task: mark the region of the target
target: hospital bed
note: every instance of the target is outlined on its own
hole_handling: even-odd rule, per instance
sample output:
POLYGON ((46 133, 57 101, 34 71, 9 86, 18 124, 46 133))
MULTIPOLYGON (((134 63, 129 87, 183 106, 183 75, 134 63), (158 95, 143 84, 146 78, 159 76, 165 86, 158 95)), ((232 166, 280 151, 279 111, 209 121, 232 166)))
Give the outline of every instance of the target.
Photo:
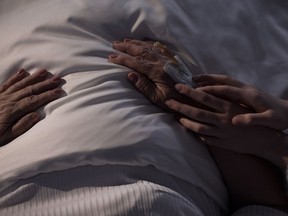
MULTIPOLYGON (((107 62, 107 56, 113 52, 112 41, 127 38, 159 40, 168 46, 181 56, 189 66, 194 59, 200 67, 203 73, 212 73, 226 74, 242 81, 256 86, 278 97, 288 99, 288 39, 287 35, 288 5, 285 1, 180 0, 24 0, 20 1, 0 0, 0 53, 1 83, 21 67, 33 73, 40 68, 45 68, 54 74, 62 77, 65 81, 63 88, 66 93, 59 99, 50 103, 39 110, 44 119, 26 133, 0 149, 0 215, 62 215, 213 215, 226 215, 228 211, 228 195, 220 173, 206 147, 197 141, 192 134, 188 132, 177 123, 172 115, 164 112, 152 104, 128 82, 126 77, 130 69, 107 62)), ((279 211, 261 206, 252 206, 239 211, 234 215, 285 215, 279 211)))

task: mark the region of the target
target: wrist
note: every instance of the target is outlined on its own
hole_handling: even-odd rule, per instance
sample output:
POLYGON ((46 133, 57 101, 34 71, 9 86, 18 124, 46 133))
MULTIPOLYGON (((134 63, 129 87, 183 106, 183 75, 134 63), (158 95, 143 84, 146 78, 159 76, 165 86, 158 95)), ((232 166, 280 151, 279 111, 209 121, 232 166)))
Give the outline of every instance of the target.
POLYGON ((286 172, 288 164, 288 135, 279 131, 279 133, 277 130, 277 134, 274 139, 270 143, 269 151, 266 151, 262 153, 261 157, 269 161, 275 165, 279 168, 284 172, 286 172))

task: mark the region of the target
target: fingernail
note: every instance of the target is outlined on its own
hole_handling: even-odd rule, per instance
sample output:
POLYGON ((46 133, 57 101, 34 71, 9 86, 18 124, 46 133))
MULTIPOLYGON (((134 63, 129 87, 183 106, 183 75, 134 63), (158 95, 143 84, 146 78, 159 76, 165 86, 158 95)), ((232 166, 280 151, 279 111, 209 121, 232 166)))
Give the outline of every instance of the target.
POLYGON ((17 73, 19 75, 23 75, 26 71, 24 69, 20 69, 17 73))
POLYGON ((62 79, 60 78, 62 77, 56 76, 52 78, 53 81, 58 82, 62 79))
POLYGON ((33 114, 32 116, 31 114, 31 118, 30 116, 31 120, 35 121, 39 121, 40 120, 40 116, 37 114, 33 114))
POLYGON ((122 43, 121 41, 114 41, 113 44, 117 44, 115 45, 122 43))
POLYGON ((118 57, 118 55, 116 54, 111 54, 110 56, 109 54, 109 59, 114 59, 118 57))
POLYGON ((197 81, 200 79, 201 75, 196 75, 192 77, 192 80, 197 81))
POLYGON ((64 91, 60 88, 56 88, 53 92, 56 94, 60 94, 64 91))
POLYGON ((47 70, 45 69, 42 70, 37 73, 41 76, 44 75, 48 74, 47 73, 47 70))
POLYGON ((129 73, 128 75, 128 79, 133 83, 136 84, 138 81, 138 76, 133 73, 129 73))
POLYGON ((182 89, 182 84, 177 84, 176 83, 175 88, 177 91, 181 91, 182 89))
POLYGON ((125 42, 129 42, 133 40, 131 39, 125 38, 124 41, 125 42))
POLYGON ((235 125, 243 125, 244 123, 243 119, 240 117, 236 116, 232 119, 232 123, 235 125))

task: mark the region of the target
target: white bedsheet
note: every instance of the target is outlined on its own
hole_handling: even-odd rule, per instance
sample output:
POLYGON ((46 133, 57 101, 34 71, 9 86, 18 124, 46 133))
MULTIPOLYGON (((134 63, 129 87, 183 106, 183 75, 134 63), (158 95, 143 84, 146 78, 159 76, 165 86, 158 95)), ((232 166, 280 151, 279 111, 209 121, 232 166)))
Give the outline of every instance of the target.
POLYGON ((144 97, 136 91, 126 79, 127 69, 107 62, 107 57, 112 51, 110 42, 127 37, 140 39, 149 38, 165 42, 176 50, 189 64, 189 57, 193 56, 202 68, 204 73, 216 72, 226 74, 255 85, 272 94, 284 98, 288 99, 288 60, 288 38, 285 24, 288 17, 287 4, 283 1, 232 1, 185 0, 181 1, 165 0, 97 0, 32 0, 18 1, 0 0, 0 26, 1 30, 0 53, 1 78, 2 82, 17 69, 22 67, 33 72, 40 67, 44 67, 53 73, 62 76, 66 81, 63 87, 68 95, 45 106, 42 112, 46 118, 22 136, 0 149, 0 190, 5 189, 19 179, 32 177, 40 173, 66 169, 82 165, 124 164, 142 166, 152 164, 160 170, 180 178, 202 189, 224 208, 227 203, 227 193, 219 173, 205 146, 201 145, 175 121, 172 115, 164 113, 153 105, 144 97))
MULTIPOLYGON (((12 5, 7 3, 8 9, 1 9, 0 26, 3 31, 0 44, 1 50, 0 54, 2 74, 1 81, 5 79, 18 68, 22 67, 33 72, 40 67, 44 67, 53 73, 62 76, 66 82, 63 88, 66 92, 67 96, 45 106, 43 113, 47 117, 27 133, 5 146, 1 148, 0 190, 4 189, 19 179, 32 177, 40 173, 66 169, 82 165, 96 165, 115 164, 145 166, 151 164, 160 170, 185 180, 201 188, 222 206, 226 206, 227 194, 219 173, 205 146, 196 142, 192 135, 186 131, 177 123, 172 115, 165 113, 150 103, 146 98, 136 91, 126 78, 128 69, 107 62, 107 56, 112 53, 111 42, 125 37, 144 38, 142 37, 163 38, 167 37, 166 24, 170 16, 179 16, 170 8, 165 8, 166 4, 155 1, 106 1, 82 0, 40 1, 36 0, 12 5)), ((169 7, 176 3, 170 2, 169 7)), ((178 12, 183 13, 179 7, 178 12)))
POLYGON ((142 167, 132 166, 107 165, 103 166, 84 166, 62 171, 51 172, 39 175, 35 177, 19 181, 6 191, 0 194, 0 215, 11 216, 101 216, 142 216, 147 215, 176 216, 222 216, 226 215, 212 199, 204 193, 201 188, 191 186, 191 184, 159 171, 152 166, 142 167))

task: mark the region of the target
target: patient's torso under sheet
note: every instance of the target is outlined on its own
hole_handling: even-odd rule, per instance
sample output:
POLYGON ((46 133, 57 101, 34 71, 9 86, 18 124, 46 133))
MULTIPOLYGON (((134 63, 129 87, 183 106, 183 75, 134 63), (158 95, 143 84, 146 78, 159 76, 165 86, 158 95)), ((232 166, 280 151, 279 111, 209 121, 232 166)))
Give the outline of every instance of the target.
POLYGON ((39 175, 32 178, 21 180, 4 192, 0 193, 0 215, 11 216, 19 215, 24 216, 40 215, 63 216, 84 216, 88 215, 127 216, 157 215, 170 216, 185 216, 189 215, 196 216, 222 216, 226 215, 212 199, 204 193, 202 189, 194 186, 184 181, 162 172, 151 166, 144 167, 115 165, 93 166, 88 165, 74 168, 62 171, 51 172, 39 175))
POLYGON ((107 62, 107 56, 112 53, 111 42, 126 37, 141 39, 146 38, 163 41, 172 46, 189 62, 189 58, 192 54, 204 71, 213 69, 259 86, 273 94, 284 97, 287 92, 287 74, 282 71, 288 68, 283 56, 288 52, 284 50, 286 39, 282 37, 281 21, 285 15, 279 12, 275 17, 263 19, 258 29, 245 19, 261 19, 261 10, 269 12, 265 5, 259 8, 260 2, 255 1, 254 5, 248 5, 254 10, 246 11, 245 4, 253 4, 248 1, 232 4, 227 1, 215 1, 215 5, 208 1, 181 1, 103 0, 99 1, 85 0, 64 0, 58 1, 28 0, 17 3, 5 0, 0 2, 0 21, 1 35, 0 48, 1 82, 18 69, 22 67, 33 72, 40 67, 46 68, 53 73, 62 76, 66 82, 63 87, 68 95, 45 106, 42 113, 47 117, 27 133, 0 149, 0 190, 4 189, 19 179, 32 177, 40 173, 66 169, 88 164, 95 165, 116 164, 138 166, 154 165, 157 169, 182 179, 202 189, 221 206, 227 206, 227 194, 219 172, 206 147, 197 142, 194 137, 177 123, 172 114, 165 113, 150 103, 146 98, 136 91, 126 78, 128 69, 107 62), (262 36, 259 31, 267 29, 268 36, 262 36), (276 33, 269 33, 268 28, 275 29, 276 33), (252 35, 246 30, 252 30, 252 35), (275 37, 275 41, 268 40, 275 37))

